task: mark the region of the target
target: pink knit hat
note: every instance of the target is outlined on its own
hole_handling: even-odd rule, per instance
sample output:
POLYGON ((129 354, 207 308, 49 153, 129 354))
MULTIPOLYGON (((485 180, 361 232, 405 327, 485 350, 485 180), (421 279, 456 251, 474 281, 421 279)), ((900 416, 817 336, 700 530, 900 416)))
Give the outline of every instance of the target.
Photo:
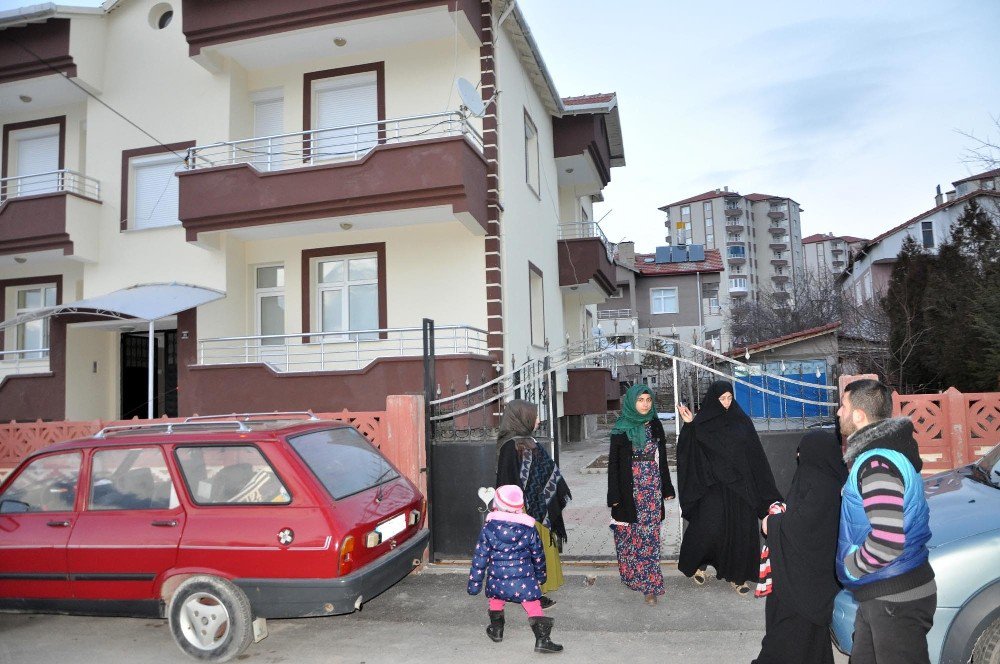
POLYGON ((497 488, 494 497, 494 508, 501 511, 514 513, 523 511, 524 505, 523 493, 520 487, 516 485, 504 485, 497 488))

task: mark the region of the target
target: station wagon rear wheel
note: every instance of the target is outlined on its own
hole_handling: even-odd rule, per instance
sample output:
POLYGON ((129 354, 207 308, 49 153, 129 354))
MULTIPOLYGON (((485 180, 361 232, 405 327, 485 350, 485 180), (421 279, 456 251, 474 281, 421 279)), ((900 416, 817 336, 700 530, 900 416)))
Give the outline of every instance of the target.
POLYGON ((973 664, 1000 664, 1000 617, 987 627, 978 639, 974 647, 972 659, 973 664))
POLYGON ((190 578, 180 585, 171 598, 168 615, 172 635, 179 646, 185 653, 199 660, 218 662, 226 662, 242 653, 249 645, 253 639, 252 624, 253 619, 250 604, 243 591, 227 580, 212 576, 203 575, 190 578))

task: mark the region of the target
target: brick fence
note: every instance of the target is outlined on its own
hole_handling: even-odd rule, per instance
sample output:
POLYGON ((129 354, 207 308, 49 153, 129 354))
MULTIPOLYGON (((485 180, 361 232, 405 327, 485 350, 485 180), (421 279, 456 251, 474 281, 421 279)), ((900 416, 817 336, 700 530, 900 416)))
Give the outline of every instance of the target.
MULTIPOLYGON (((426 465, 423 432, 424 411, 423 396, 395 395, 386 397, 386 409, 382 411, 350 411, 315 413, 320 419, 350 423, 385 455, 403 474, 419 486, 426 496, 425 474, 421 471, 426 465)), ((0 480, 20 461, 32 452, 58 442, 91 436, 106 426, 155 422, 182 422, 185 418, 163 418, 154 420, 105 421, 101 420, 15 423, 0 424, 0 480)))
MULTIPOLYGON (((969 464, 980 458, 1000 442, 1000 393, 963 393, 952 387, 942 393, 932 394, 901 395, 893 392, 893 415, 897 417, 906 416, 912 420, 924 465, 923 474, 930 474, 969 464)), ((840 381, 841 392, 845 385, 857 379, 878 377, 873 375, 841 376, 840 381)))

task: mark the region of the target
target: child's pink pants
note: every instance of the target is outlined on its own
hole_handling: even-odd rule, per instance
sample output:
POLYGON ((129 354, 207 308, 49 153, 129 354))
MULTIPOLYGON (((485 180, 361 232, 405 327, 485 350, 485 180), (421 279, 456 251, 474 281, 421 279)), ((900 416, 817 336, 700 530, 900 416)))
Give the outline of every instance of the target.
MULTIPOLYGON (((521 605, 524 609, 529 617, 543 617, 544 615, 541 605, 540 600, 523 601, 521 605)), ((505 601, 499 599, 489 598, 489 610, 494 611, 502 611, 505 605, 505 601)))

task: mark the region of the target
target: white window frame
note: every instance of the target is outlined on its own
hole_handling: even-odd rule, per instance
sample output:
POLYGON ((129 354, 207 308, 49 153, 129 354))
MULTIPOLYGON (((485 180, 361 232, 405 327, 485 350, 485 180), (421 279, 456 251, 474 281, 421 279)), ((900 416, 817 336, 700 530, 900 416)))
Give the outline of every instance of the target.
MULTIPOLYGON (((43 308, 54 305, 58 303, 58 289, 56 283, 40 283, 11 287, 9 292, 12 296, 15 317, 24 314, 43 308), (20 292, 40 291, 41 307, 17 307, 20 299, 20 292), (52 290, 52 305, 46 304, 46 291, 52 290)), ((13 334, 15 351, 32 351, 36 350, 39 352, 30 352, 16 353, 14 357, 21 360, 38 359, 43 359, 49 356, 47 349, 49 345, 49 318, 46 317, 40 321, 42 326, 42 336, 41 345, 36 348, 29 348, 24 346, 23 337, 23 332, 27 323, 16 326, 13 334)))
MULTIPOLYGON (((258 269, 275 267, 285 270, 284 262, 270 262, 257 264, 251 266, 254 289, 254 315, 255 335, 259 336, 263 335, 262 326, 262 315, 261 300, 266 297, 272 297, 277 296, 281 297, 283 307, 286 294, 284 281, 286 274, 282 275, 281 284, 275 287, 260 287, 257 283, 258 269)), ((260 345, 284 345, 282 340, 262 340, 260 345)), ((285 333, 285 321, 283 319, 281 335, 285 333)))
POLYGON ((706 248, 715 248, 715 242, 713 206, 712 201, 707 201, 703 203, 703 212, 705 228, 705 244, 706 248))
POLYGON ((544 348, 546 340, 544 283, 544 273, 535 266, 529 263, 528 277, 529 313, 530 339, 532 345, 538 348, 544 348))
POLYGON ((318 333, 332 333, 342 332, 343 336, 331 334, 324 339, 354 339, 350 325, 350 286, 369 285, 376 285, 376 320, 382 312, 378 310, 379 304, 379 283, 378 279, 379 269, 379 258, 377 252, 364 252, 355 254, 340 254, 310 258, 311 287, 314 291, 311 315, 313 329, 318 333), (337 290, 342 291, 342 330, 323 331, 323 292, 337 290), (372 279, 350 280, 349 261, 356 259, 374 259, 376 266, 376 276, 372 279), (320 282, 319 265, 328 262, 344 262, 344 281, 335 284, 320 282))
POLYGON ((540 175, 539 140, 537 126, 526 110, 523 115, 524 123, 525 167, 525 172, 526 182, 529 187, 536 196, 540 197, 540 175))
POLYGON ((153 204, 154 211, 162 202, 165 196, 172 192, 178 204, 173 210, 170 220, 149 223, 149 218, 142 224, 136 211, 138 190, 136 185, 138 173, 143 168, 173 163, 175 174, 183 165, 183 160, 170 152, 160 152, 155 154, 131 157, 129 161, 129 198, 128 202, 129 210, 129 222, 128 226, 130 230, 149 230, 157 228, 167 228, 181 225, 179 218, 179 206, 178 179, 176 175, 172 175, 166 186, 158 194, 158 198, 153 204))
POLYGON ((669 314, 675 314, 679 313, 679 293, 677 287, 650 288, 650 315, 669 314), (668 299, 663 299, 663 294, 668 291, 673 291, 673 310, 671 311, 667 305, 668 299), (663 310, 658 306, 658 298, 661 298, 659 303, 663 308, 663 310))
POLYGON ((23 173, 20 161, 20 149, 24 141, 30 141, 55 138, 55 166, 51 171, 58 171, 61 157, 60 152, 60 144, 62 140, 62 133, 61 126, 56 123, 10 131, 8 150, 8 175, 17 177, 16 188, 9 187, 5 193, 6 197, 41 194, 59 191, 62 187, 62 182, 60 174, 47 171, 36 173, 23 173))
POLYGON ((749 289, 747 276, 730 276, 729 280, 730 282, 730 288, 741 288, 745 290, 749 289))
POLYGON ((253 92, 249 95, 251 106, 252 138, 265 140, 254 141, 253 147, 255 154, 251 162, 258 170, 269 171, 275 168, 275 162, 280 162, 282 149, 280 140, 277 145, 270 137, 284 134, 284 88, 273 88, 253 92), (257 125, 257 110, 260 105, 280 103, 281 107, 280 117, 281 125, 276 133, 262 133, 257 125))
POLYGON ((312 124, 309 143, 310 163, 321 163, 333 161, 358 159, 367 154, 379 144, 384 126, 384 120, 379 117, 378 107, 379 89, 379 76, 375 70, 367 70, 362 72, 336 75, 312 80, 310 92, 311 114, 312 124), (374 120, 364 124, 364 129, 332 131, 336 127, 325 127, 319 126, 322 117, 321 102, 325 93, 341 89, 366 88, 373 85, 375 99, 374 120), (349 145, 353 147, 349 150, 344 147, 349 145), (354 142, 345 141, 346 137, 354 142))
POLYGON ((921 243, 923 247, 928 249, 935 248, 936 244, 934 233, 933 221, 921 221, 921 243), (929 234, 930 241, 928 244, 928 235, 929 234))

